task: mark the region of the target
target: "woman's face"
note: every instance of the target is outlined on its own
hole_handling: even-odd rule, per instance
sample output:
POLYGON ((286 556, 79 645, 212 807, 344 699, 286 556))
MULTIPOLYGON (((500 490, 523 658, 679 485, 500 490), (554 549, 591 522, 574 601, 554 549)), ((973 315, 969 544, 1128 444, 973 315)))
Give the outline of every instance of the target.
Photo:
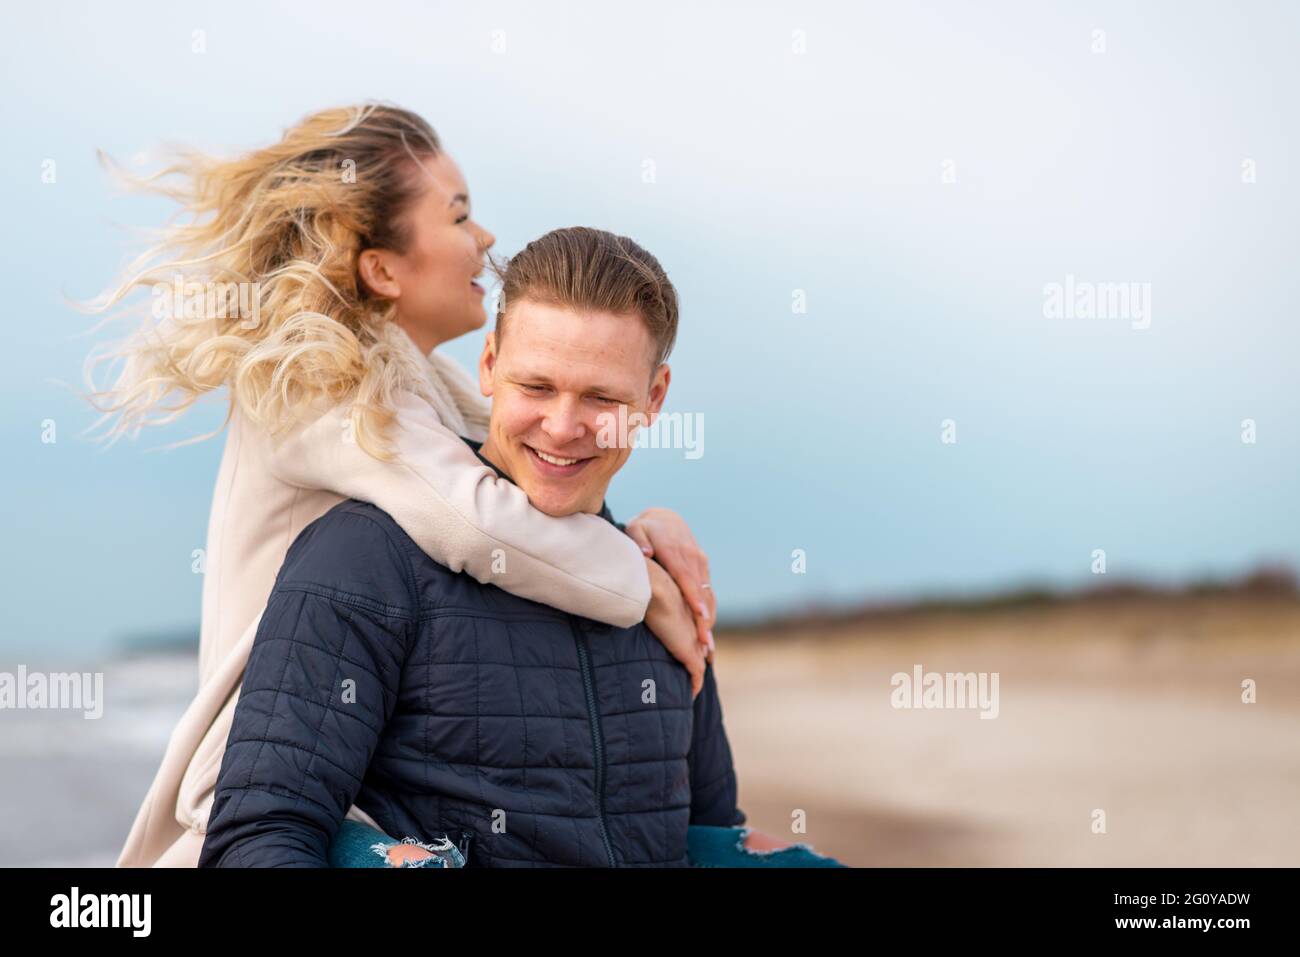
POLYGON ((484 253, 495 243, 495 237, 471 219, 468 187, 456 163, 445 152, 433 158, 425 158, 420 165, 421 191, 403 215, 409 241, 405 251, 364 250, 359 266, 363 279, 376 293, 397 303, 396 321, 425 353, 445 342, 482 327, 487 319, 483 303, 485 289, 475 280, 484 270, 484 253))

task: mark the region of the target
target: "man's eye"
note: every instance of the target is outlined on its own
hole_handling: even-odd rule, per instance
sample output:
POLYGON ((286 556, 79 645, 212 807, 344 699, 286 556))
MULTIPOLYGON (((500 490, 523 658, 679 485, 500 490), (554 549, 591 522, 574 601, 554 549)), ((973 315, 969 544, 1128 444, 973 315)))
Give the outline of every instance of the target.
POLYGON ((546 391, 546 387, 544 386, 532 384, 521 384, 521 388, 526 392, 530 394, 540 394, 546 391))
POLYGON ((597 395, 592 397, 600 403, 608 405, 615 405, 619 404, 618 400, 616 399, 604 396, 597 395))
POLYGON ((469 217, 468 214, 463 214, 455 220, 455 224, 459 224, 468 221, 469 217))

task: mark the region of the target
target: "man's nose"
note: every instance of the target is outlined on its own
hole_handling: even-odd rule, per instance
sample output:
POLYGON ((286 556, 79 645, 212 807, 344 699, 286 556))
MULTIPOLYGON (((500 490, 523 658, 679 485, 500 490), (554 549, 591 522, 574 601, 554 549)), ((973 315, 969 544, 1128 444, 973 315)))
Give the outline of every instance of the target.
POLYGON ((543 430, 551 440, 561 447, 582 438, 587 430, 579 402, 573 397, 560 396, 550 404, 542 421, 543 430))

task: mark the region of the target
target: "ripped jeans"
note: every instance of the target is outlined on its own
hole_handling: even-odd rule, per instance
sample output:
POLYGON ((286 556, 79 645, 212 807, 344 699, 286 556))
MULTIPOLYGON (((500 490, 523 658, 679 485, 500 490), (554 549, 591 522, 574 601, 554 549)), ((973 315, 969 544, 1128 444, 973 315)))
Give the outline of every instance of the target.
MULTIPOLYGON (((329 850, 330 867, 464 867, 466 860, 464 849, 447 839, 424 843, 409 837, 399 841, 358 821, 344 819, 329 850), (402 850, 408 847, 429 850, 433 856, 412 859, 402 850)), ((801 843, 777 850, 765 851, 747 849, 742 845, 750 829, 744 826, 724 827, 691 825, 688 830, 688 854, 692 867, 846 867, 835 859, 817 854, 809 845, 801 843)))

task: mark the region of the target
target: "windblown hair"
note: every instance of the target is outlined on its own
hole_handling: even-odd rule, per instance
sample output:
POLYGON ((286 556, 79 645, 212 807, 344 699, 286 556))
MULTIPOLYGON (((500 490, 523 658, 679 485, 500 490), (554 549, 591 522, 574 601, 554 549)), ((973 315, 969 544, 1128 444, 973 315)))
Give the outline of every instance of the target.
POLYGON ((525 299, 560 306, 634 316, 643 322, 651 335, 654 351, 653 369, 666 361, 674 345, 678 323, 678 296, 657 258, 630 238, 590 227, 571 227, 554 230, 531 242, 505 264, 492 264, 502 283, 495 328, 498 341, 504 336, 509 305, 525 299))
MULTIPOLYGON (((227 386, 230 402, 226 422, 236 408, 273 435, 288 428, 310 409, 349 401, 357 444, 378 458, 390 458, 385 439, 394 417, 391 401, 400 389, 421 389, 425 374, 397 338, 393 303, 371 295, 357 273, 358 255, 368 247, 404 252, 409 238, 403 214, 426 187, 419 162, 442 152, 435 131, 418 115, 392 106, 370 103, 315 112, 287 131, 278 143, 233 159, 219 159, 191 150, 177 151, 167 167, 148 177, 123 176, 133 187, 174 199, 181 208, 157 241, 127 268, 123 278, 90 305, 91 312, 107 312, 140 287, 153 290, 139 329, 124 342, 87 358, 88 398, 109 424, 107 438, 138 434, 142 426, 172 422, 204 394, 227 386), (110 387, 96 390, 94 371, 104 361, 117 371, 110 387)), ((122 314, 138 316, 140 309, 122 306, 122 314)))

